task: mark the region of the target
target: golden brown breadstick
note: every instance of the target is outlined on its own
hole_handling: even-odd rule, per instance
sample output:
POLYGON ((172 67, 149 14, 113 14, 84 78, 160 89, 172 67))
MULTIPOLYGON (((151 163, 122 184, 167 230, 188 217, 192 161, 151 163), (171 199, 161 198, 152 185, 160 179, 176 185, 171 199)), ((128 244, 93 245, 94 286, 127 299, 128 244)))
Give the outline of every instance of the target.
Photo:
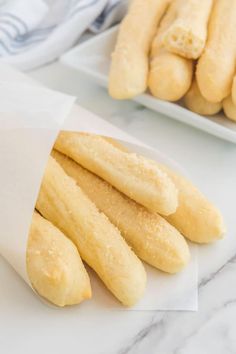
POLYGON ((123 151, 124 152, 129 152, 129 149, 127 148, 116 140, 110 137, 104 137, 102 138, 106 140, 115 147, 123 151))
POLYGON ((235 75, 233 80, 232 89, 231 95, 233 102, 234 105, 236 105, 236 75, 235 75))
POLYGON ((131 98, 145 91, 147 87, 148 65, 148 54, 153 36, 157 26, 170 0, 133 0, 126 16, 120 26, 116 46, 112 56, 109 78, 109 92, 112 97, 118 99, 126 99, 131 98))
POLYGON ((163 169, 173 181, 179 190, 179 205, 175 213, 166 217, 166 220, 174 226, 187 238, 194 242, 201 243, 209 243, 222 238, 225 231, 225 227, 222 215, 218 209, 212 204, 206 198, 193 184, 184 177, 178 174, 162 164, 163 169))
POLYGON ((176 210, 178 202, 178 192, 174 185, 164 172, 152 164, 146 159, 133 153, 131 154, 121 150, 102 137, 98 135, 73 132, 61 132, 59 135, 55 144, 55 149, 65 154, 92 172, 104 179, 132 199, 151 210, 164 215, 168 215, 176 210))
POLYGON ((178 9, 184 1, 182 0, 174 0, 171 4, 158 29, 152 44, 150 68, 148 79, 148 86, 153 96, 154 96, 160 99, 171 101, 177 101, 187 92, 191 84, 193 72, 193 61, 182 57, 173 53, 171 53, 165 49, 162 40, 163 35, 173 22, 177 15, 178 9))
POLYGON ((210 102, 220 102, 225 98, 230 95, 233 78, 235 70, 236 50, 236 43, 235 39, 236 27, 236 23, 235 19, 236 13, 236 0, 218 0, 214 2, 212 13, 210 17, 208 32, 208 37, 205 49, 198 63, 196 74, 199 88, 203 96, 210 102))
MULTIPOLYGON (((194 242, 201 243, 209 243, 221 238, 225 232, 225 227, 223 218, 219 210, 209 202, 206 198, 189 180, 175 172, 175 171, 162 164, 156 162, 150 161, 150 163, 157 165, 172 179, 179 191, 179 204, 176 212, 165 219, 179 230, 185 237, 194 242)), ((120 143, 116 145, 119 148, 120 143)))
POLYGON ((228 118, 231 120, 236 121, 236 106, 233 101, 231 95, 227 97, 227 98, 223 100, 223 109, 226 116, 228 118))
POLYGON ((205 99, 202 95, 198 87, 197 82, 195 79, 192 84, 190 89, 184 97, 184 102, 187 108, 192 111, 199 114, 204 115, 213 115, 219 112, 222 108, 222 102, 216 103, 210 102, 205 99))
POLYGON ((77 246, 82 259, 93 268, 107 287, 124 305, 131 306, 135 304, 142 296, 146 285, 146 274, 142 263, 132 251, 126 243, 118 230, 108 219, 105 215, 99 212, 94 203, 92 203, 72 178, 67 175, 59 164, 50 156, 42 183, 36 206, 42 215, 52 222, 68 236, 77 246))
POLYGON ((61 306, 76 304, 91 297, 91 293, 90 280, 77 250, 73 243, 58 229, 52 224, 34 211, 29 236, 27 250, 27 271, 32 285, 39 294, 56 305, 61 306))
POLYGON ((120 230, 125 239, 139 257, 151 265, 166 272, 175 273, 181 270, 188 263, 190 256, 188 246, 185 240, 181 234, 163 218, 156 213, 152 213, 117 190, 108 183, 82 167, 71 159, 57 151, 53 150, 52 155, 61 165, 67 174, 76 180, 77 183, 87 195, 95 204, 99 210, 103 212, 110 220, 113 224, 117 226, 120 230))
POLYGON ((179 9, 177 17, 167 31, 163 36, 163 42, 166 48, 170 51, 185 57, 195 59, 199 58, 204 48, 207 36, 207 26, 213 2, 213 0, 205 0, 201 1, 197 0, 185 0, 181 7, 179 9))

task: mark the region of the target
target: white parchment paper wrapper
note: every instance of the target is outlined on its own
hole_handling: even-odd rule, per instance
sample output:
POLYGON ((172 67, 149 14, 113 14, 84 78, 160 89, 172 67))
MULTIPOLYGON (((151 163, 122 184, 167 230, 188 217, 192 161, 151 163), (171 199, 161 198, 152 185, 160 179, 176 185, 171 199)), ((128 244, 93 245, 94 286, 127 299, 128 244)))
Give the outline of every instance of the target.
MULTIPOLYGON (((113 137, 123 141, 127 144, 132 146, 132 150, 167 164, 175 169, 180 169, 177 165, 160 153, 149 148, 134 138, 93 114, 75 105, 73 97, 41 87, 26 76, 0 63, 0 163, 1 167, 0 180, 0 223, 1 227, 0 236, 0 253, 15 269, 30 286, 30 282, 27 275, 25 259, 28 235, 33 211, 44 170, 50 152, 57 135, 60 129, 89 132, 113 137)), ((168 275, 146 265, 148 277, 148 283, 146 295, 133 310, 197 310, 197 251, 196 246, 190 245, 191 255, 191 261, 187 268, 178 275, 168 275)), ((85 304, 91 308, 118 308, 123 309, 105 288, 102 283, 93 272, 89 269, 93 291, 93 299, 85 304)))

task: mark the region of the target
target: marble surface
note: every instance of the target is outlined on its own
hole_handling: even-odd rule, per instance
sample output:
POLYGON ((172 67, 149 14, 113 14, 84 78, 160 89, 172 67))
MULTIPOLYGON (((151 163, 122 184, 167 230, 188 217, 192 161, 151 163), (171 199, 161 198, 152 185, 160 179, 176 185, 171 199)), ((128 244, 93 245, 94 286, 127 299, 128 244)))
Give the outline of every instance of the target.
POLYGON ((208 197, 220 207, 224 215, 228 229, 225 239, 213 245, 199 247, 199 312, 121 311, 106 311, 94 313, 85 306, 60 310, 46 306, 35 297, 32 292, 4 260, 0 257, 0 352, 5 354, 26 353, 63 353, 68 352, 86 354, 210 354, 227 354, 236 353, 235 321, 236 311, 236 226, 235 221, 236 199, 236 146, 160 115, 132 102, 116 102, 109 98, 105 90, 99 87, 82 75, 57 63, 30 73, 30 75, 50 87, 78 96, 78 103, 153 147, 158 149, 177 161, 187 170, 190 177, 205 193, 208 197))

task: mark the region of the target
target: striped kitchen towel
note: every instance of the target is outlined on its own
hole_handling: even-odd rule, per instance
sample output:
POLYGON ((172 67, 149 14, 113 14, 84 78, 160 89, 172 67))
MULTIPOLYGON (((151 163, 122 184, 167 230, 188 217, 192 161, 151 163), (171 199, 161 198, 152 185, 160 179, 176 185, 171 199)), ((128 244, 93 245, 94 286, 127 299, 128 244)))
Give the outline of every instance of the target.
POLYGON ((97 33, 106 29, 115 23, 119 22, 124 15, 127 7, 127 0, 0 0, 0 59, 14 65, 20 69, 26 71, 43 65, 56 59, 75 44, 83 33, 88 29, 95 33, 97 33))

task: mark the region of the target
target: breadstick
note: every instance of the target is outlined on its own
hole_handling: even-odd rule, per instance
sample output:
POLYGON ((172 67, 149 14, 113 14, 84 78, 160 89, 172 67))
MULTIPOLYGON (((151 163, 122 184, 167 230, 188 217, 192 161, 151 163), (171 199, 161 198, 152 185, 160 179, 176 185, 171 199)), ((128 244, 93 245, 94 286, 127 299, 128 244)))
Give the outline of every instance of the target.
POLYGON ((223 109, 226 116, 228 118, 231 120, 236 121, 236 106, 233 101, 231 96, 228 96, 227 98, 223 100, 223 109))
POLYGON ((182 0, 174 0, 171 4, 158 29, 152 44, 151 55, 150 69, 148 77, 148 86, 153 96, 154 96, 160 99, 171 101, 177 101, 187 92, 191 84, 193 72, 193 61, 182 57, 168 51, 164 47, 162 40, 163 35, 170 26, 176 17, 178 9, 184 1, 182 0))
MULTIPOLYGON (((166 173, 173 181, 179 191, 179 203, 176 213, 164 218, 187 238, 192 241, 198 243, 209 243, 221 238, 225 232, 225 227, 222 215, 218 209, 209 202, 206 198, 189 180, 162 164, 151 161, 148 162, 156 165, 166 173)), ((117 147, 119 148, 120 143, 117 147)))
POLYGON ((208 33, 208 37, 205 49, 198 63, 196 74, 199 88, 203 96, 210 102, 220 102, 225 98, 230 95, 233 78, 235 70, 236 50, 236 43, 235 39, 236 27, 236 23, 235 19, 236 13, 236 0, 218 0, 214 2, 212 13, 210 17, 208 33))
POLYGON ((148 54, 153 36, 157 26, 170 0, 132 0, 128 13, 120 25, 117 41, 112 57, 109 78, 109 93, 113 98, 120 99, 126 99, 131 98, 145 91, 147 87, 148 65, 148 54))
POLYGON ((103 139, 107 140, 107 141, 115 147, 123 151, 124 152, 129 152, 128 148, 127 148, 116 140, 110 137, 107 137, 103 136, 103 139))
POLYGON ((197 0, 189 0, 184 2, 182 6, 179 9, 177 17, 165 34, 163 36, 163 42, 166 48, 170 51, 177 54, 187 58, 195 59, 199 58, 204 48, 207 36, 207 26, 213 2, 212 0, 205 0, 201 1, 197 0))
POLYGON ((76 245, 83 260, 96 272, 107 287, 124 305, 131 306, 135 304, 142 296, 146 285, 146 274, 142 263, 132 251, 126 243, 118 230, 108 219, 104 214, 100 213, 96 207, 76 184, 74 180, 66 174, 60 165, 50 156, 42 183, 36 206, 42 215, 52 222, 68 236, 76 245))
POLYGON ((82 301, 91 297, 91 293, 90 280, 75 246, 67 237, 52 224, 34 211, 28 240, 27 253, 27 271, 32 285, 39 294, 54 304, 60 306, 78 304, 82 301))
POLYGON ((173 181, 179 190, 179 205, 175 213, 166 217, 166 220, 179 230, 185 237, 194 242, 201 243, 210 243, 222 238, 225 231, 225 227, 222 215, 218 209, 212 204, 206 198, 193 184, 184 177, 180 175, 163 165, 162 166, 163 169, 173 181))
POLYGON ((163 218, 156 213, 152 213, 117 190, 104 180, 85 169, 65 155, 54 150, 52 153, 53 157, 59 162, 67 174, 76 180, 77 183, 89 198, 94 202, 98 209, 104 213, 110 220, 115 225, 119 228, 124 238, 140 258, 151 265, 163 271, 171 273, 175 273, 184 268, 188 262, 190 257, 188 246, 185 240, 181 234, 163 218))
POLYGON ((168 215, 176 210, 178 202, 178 191, 168 176, 157 167, 150 164, 148 160, 135 154, 131 154, 121 150, 100 136, 90 134, 71 132, 61 132, 59 135, 55 144, 55 149, 70 157, 81 165, 102 178, 135 201, 143 205, 152 211, 156 211, 164 215, 168 215))
POLYGON ((194 80, 189 91, 187 93, 184 98, 184 102, 187 108, 192 111, 199 114, 204 115, 213 115, 219 112, 222 108, 222 102, 216 103, 210 102, 205 99, 202 95, 198 87, 197 82, 198 81, 194 80))
POLYGON ((236 105, 236 76, 235 74, 233 81, 231 96, 232 96, 233 104, 236 105))

